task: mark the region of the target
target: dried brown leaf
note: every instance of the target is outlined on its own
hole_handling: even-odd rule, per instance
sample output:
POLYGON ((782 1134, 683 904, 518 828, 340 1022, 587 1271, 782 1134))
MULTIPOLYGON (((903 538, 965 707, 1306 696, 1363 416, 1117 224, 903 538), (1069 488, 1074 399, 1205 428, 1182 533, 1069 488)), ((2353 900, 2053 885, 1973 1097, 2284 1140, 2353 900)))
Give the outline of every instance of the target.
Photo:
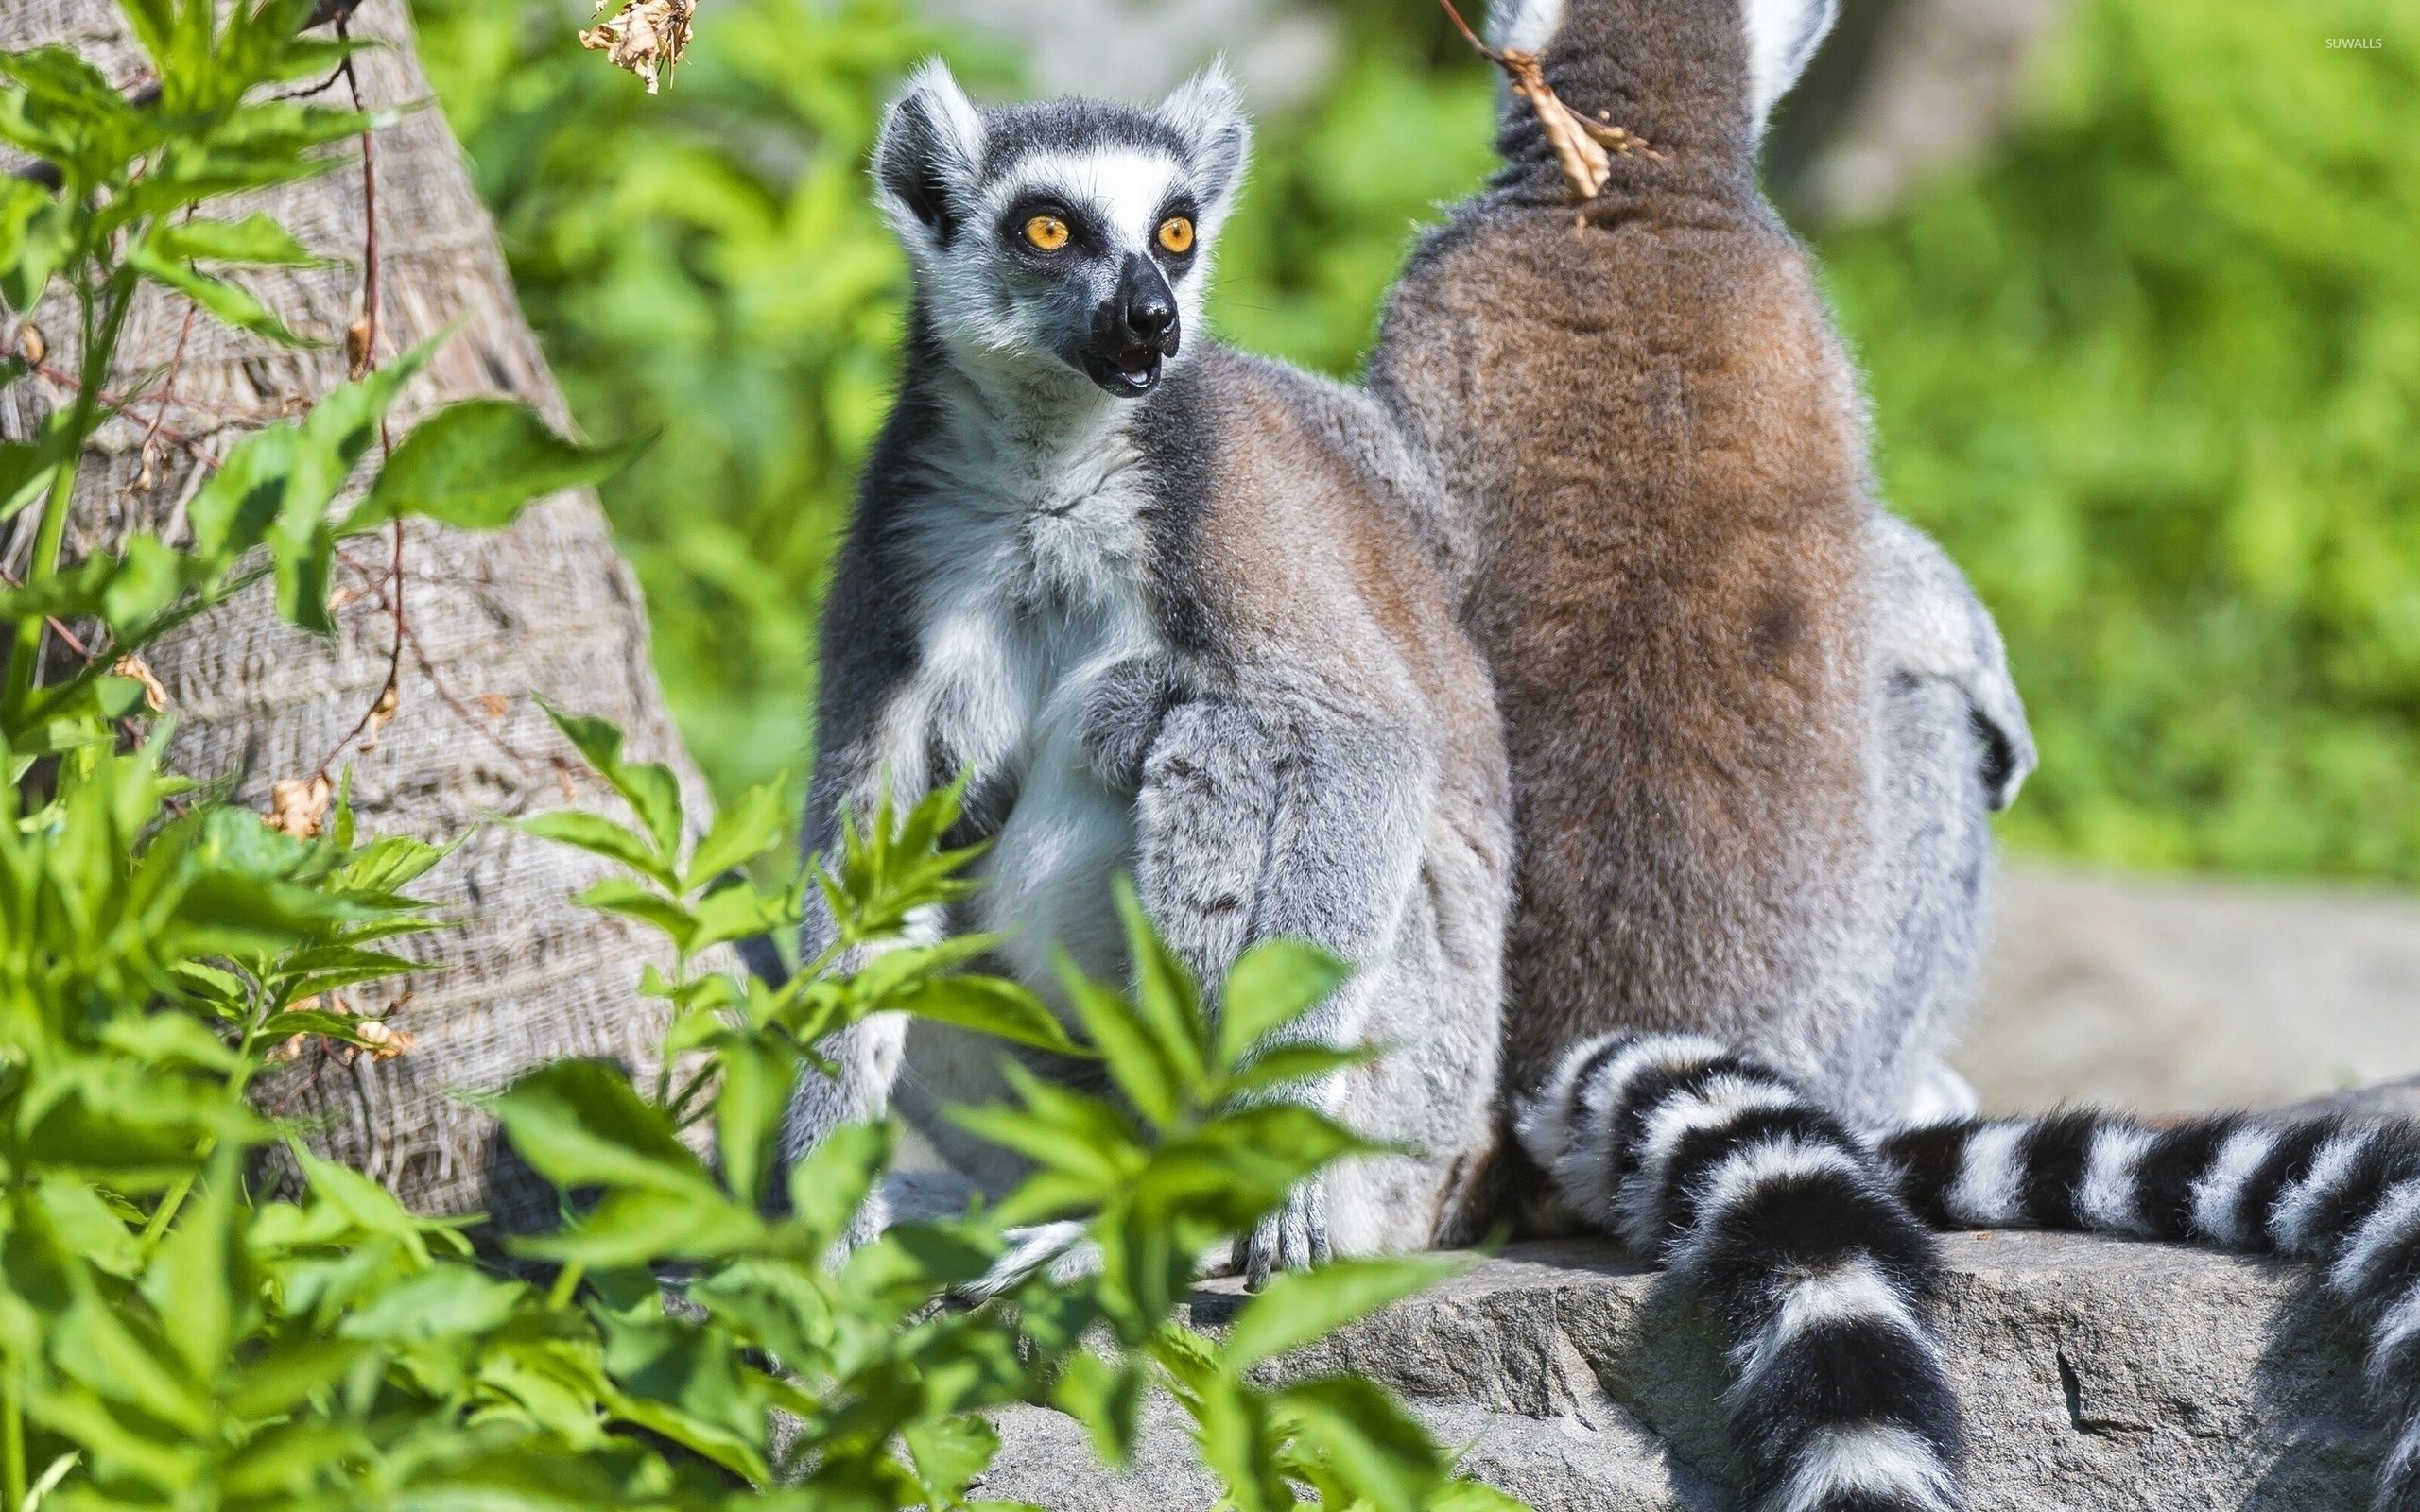
MULTIPOLYGON (((579 35, 583 47, 607 52, 611 62, 639 77, 649 94, 658 93, 660 77, 668 78, 688 46, 697 0, 631 0, 625 9, 579 35)), ((615 0, 597 0, 596 10, 605 11, 615 0)))
POLYGON ((355 1024, 355 1032, 370 1044, 367 1053, 374 1062, 389 1061, 408 1053, 416 1047, 416 1037, 406 1031, 394 1028, 383 1021, 365 1020, 355 1024))
POLYGON ((345 335, 345 348, 348 363, 349 376, 356 382, 372 369, 373 355, 372 350, 372 330, 369 315, 365 312, 348 327, 345 335))
POLYGON ((299 839, 312 839, 320 836, 333 802, 334 787, 328 776, 324 772, 306 779, 284 780, 272 783, 269 808, 263 817, 270 827, 299 839))
POLYGON ((138 656, 130 654, 120 657, 111 667, 111 675, 138 681, 143 685, 146 706, 153 713, 164 712, 168 703, 167 692, 151 668, 138 656))
POLYGON ((379 697, 365 718, 357 748, 361 755, 375 751, 382 731, 394 717, 400 706, 400 697, 398 686, 390 681, 383 688, 379 697))

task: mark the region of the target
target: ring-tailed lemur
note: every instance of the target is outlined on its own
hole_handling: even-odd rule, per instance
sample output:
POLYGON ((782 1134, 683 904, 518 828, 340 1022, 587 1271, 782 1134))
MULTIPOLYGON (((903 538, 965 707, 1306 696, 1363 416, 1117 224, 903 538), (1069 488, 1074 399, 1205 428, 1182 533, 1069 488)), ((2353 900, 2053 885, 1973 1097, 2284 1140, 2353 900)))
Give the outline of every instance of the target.
MULTIPOLYGON (((1732 1332, 1735 1429, 1757 1512, 1945 1512, 1962 1505, 1959 1416, 1926 1311, 1936 1262, 1921 1222, 2083 1227, 2329 1258, 2328 1281, 2368 1326, 2378 1398, 2398 1421, 2378 1506, 2419 1512, 2420 1160, 2410 1136, 2211 1121, 2170 1131, 2095 1117, 1875 1131, 1941 1112, 1963 1091, 1939 1062, 1973 984, 1990 855, 1985 819, 2031 772, 2034 754, 1995 628, 1954 567, 1921 535, 1873 506, 1863 403, 1804 252, 1761 197, 1754 162, 1764 122, 1831 24, 1834 0, 1520 0, 1490 17, 1497 44, 1536 52, 1563 101, 1647 139, 1580 209, 1529 103, 1507 101, 1500 173, 1423 246, 1392 297, 1371 377, 1463 515, 1439 530, 1468 625, 1495 675, 1512 770, 1518 860, 1507 969, 1505 1069, 1522 1146, 1570 1213, 1610 1228, 1703 1284, 1732 1332)), ((1500 1206, 1524 1195, 1518 1169, 1497 1175, 1500 1206)))
MULTIPOLYGON (((1057 949, 1098 979, 1129 973, 1111 900, 1113 874, 1131 868, 1150 918, 1206 984, 1253 940, 1283 936, 1319 942, 1359 971, 1293 1032, 1343 1045, 1381 1037, 1409 1048, 1305 1093, 1367 1137, 1420 1148, 1331 1172, 1238 1246, 1237 1263, 1254 1279, 1330 1253, 1418 1247, 1470 1236, 1469 1179, 1494 1132, 1500 943, 1509 852, 1503 761, 1489 682, 1408 519, 1442 513, 1391 423, 1366 396, 1223 350, 1198 335, 1208 258, 1244 173, 1249 130, 1225 76, 1214 69, 1153 110, 1065 101, 979 110, 933 64, 890 108, 875 154, 878 195, 913 263, 915 297, 898 403, 875 447, 824 613, 817 752, 805 845, 821 850, 885 791, 903 803, 963 769, 973 773, 962 838, 993 841, 961 927, 1004 933, 997 965, 1057 1004, 1057 949)), ((1018 1163, 936 1116, 941 1107, 1003 1095, 999 1042, 892 1016, 856 1027, 830 1047, 839 1078, 807 1077, 785 1132, 793 1156, 834 1125, 896 1105, 964 1179, 997 1190, 1018 1163)), ((931 1177, 889 1188, 892 1203, 956 1205, 964 1187, 931 1177)), ((1082 1065, 1031 1062, 1047 1075, 1094 1075, 1082 1065)), ((829 917, 809 922, 810 955, 828 939, 829 917)))

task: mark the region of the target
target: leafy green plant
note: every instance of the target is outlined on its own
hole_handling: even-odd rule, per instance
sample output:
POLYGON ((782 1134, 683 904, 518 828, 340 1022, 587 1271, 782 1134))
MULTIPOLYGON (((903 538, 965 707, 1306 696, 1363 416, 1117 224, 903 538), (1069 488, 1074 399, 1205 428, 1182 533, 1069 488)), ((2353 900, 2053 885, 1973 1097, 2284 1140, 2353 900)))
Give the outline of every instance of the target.
POLYGON ((529 497, 606 475, 629 455, 564 442, 517 406, 479 401, 440 411, 382 455, 349 512, 338 505, 425 348, 330 390, 302 417, 244 437, 193 498, 182 536, 141 535, 72 566, 60 556, 88 440, 159 378, 113 371, 116 340, 138 291, 159 285, 269 341, 299 339, 224 269, 304 256, 273 222, 208 216, 219 198, 326 170, 375 117, 258 94, 337 64, 352 43, 299 40, 303 0, 219 10, 207 0, 126 0, 161 78, 156 97, 125 100, 64 50, 0 57, 0 140, 36 155, 47 174, 0 180, 0 299, 23 314, 58 283, 72 291, 80 341, 70 408, 0 455, 0 516, 40 509, 27 581, 0 587, 0 619, 13 626, 0 694, 0 1512, 213 1512, 964 1507, 996 1441, 981 1413, 1019 1401, 1074 1412, 1113 1462, 1132 1453, 1146 1389, 1172 1392, 1237 1508, 1293 1507, 1309 1486, 1330 1506, 1478 1508, 1507 1503, 1464 1482, 1402 1409, 1368 1384, 1333 1377, 1272 1387, 1252 1374, 1271 1356, 1441 1273, 1437 1259, 1344 1264, 1272 1284, 1219 1341, 1169 1322, 1199 1250, 1257 1220, 1299 1179, 1362 1146, 1318 1115, 1251 1096, 1337 1065, 1332 1053, 1254 1047, 1335 984, 1332 962, 1277 945, 1240 965, 1215 1017, 1125 900, 1139 994, 1072 980, 1081 1040, 1021 988, 968 971, 990 941, 903 942, 908 916, 964 896, 963 853, 941 850, 956 792, 850 834, 832 869, 769 887, 747 870, 788 833, 787 804, 765 786, 692 833, 670 771, 626 759, 617 730, 560 714, 572 747, 629 804, 631 825, 566 812, 525 823, 628 868, 582 900, 666 934, 674 967, 640 985, 674 1004, 675 1026, 647 1091, 626 1067, 580 1060, 540 1066, 492 1102, 516 1151, 564 1191, 564 1222, 504 1257, 476 1248, 464 1225, 417 1218, 364 1175, 313 1156, 276 1097, 289 1060, 400 1054, 399 1031, 344 1008, 344 990, 414 969, 389 943, 445 924, 409 891, 444 848, 358 836, 341 781, 265 820, 162 768, 164 730, 147 727, 140 653, 157 638, 265 577, 292 624, 327 634, 330 565, 340 540, 416 514, 466 529, 503 526, 529 497), (883 1127, 843 1128, 787 1171, 775 1159, 783 1108, 828 1033, 877 1012, 909 1012, 1105 1060, 1117 1101, 1026 1083, 1019 1104, 965 1116, 1036 1164, 1035 1178, 997 1206, 839 1249, 890 1152, 883 1127), (712 971, 716 946, 796 925, 812 895, 872 962, 847 977, 816 961, 777 987, 712 971), (942 1305, 993 1270, 1014 1223, 1080 1216, 1100 1261, 1081 1277, 1024 1280, 983 1310, 942 1305))
POLYGON ((1106 1463, 1128 1462, 1148 1390, 1167 1390, 1190 1415, 1202 1456, 1236 1508, 1294 1507, 1303 1483, 1334 1506, 1482 1508, 1512 1503, 1454 1475, 1416 1420, 1368 1383, 1331 1376, 1273 1387, 1254 1383, 1253 1367, 1457 1268, 1443 1256, 1353 1261, 1274 1281, 1218 1340, 1167 1321, 1204 1253, 1250 1228, 1306 1177, 1369 1146, 1320 1113, 1258 1095, 1352 1065, 1367 1053, 1265 1042, 1338 986, 1339 964, 1308 946, 1271 942, 1238 961, 1213 1014, 1183 967, 1157 940, 1130 890, 1119 895, 1138 985, 1132 999, 1066 967, 1076 1034, 1018 984, 967 971, 997 941, 977 935, 922 946, 903 938, 911 916, 965 896, 959 870, 977 852, 938 848, 960 812, 957 787, 849 831, 832 866, 779 889, 752 882, 745 866, 786 835, 785 804, 761 788, 728 809, 685 858, 678 791, 661 767, 625 764, 610 726, 558 714, 563 732, 633 807, 636 825, 544 816, 526 827, 618 863, 631 873, 583 899, 663 931, 681 964, 648 988, 673 1001, 677 1017, 650 1098, 617 1068, 568 1064, 542 1071, 497 1099, 497 1110, 519 1151, 554 1182, 596 1196, 562 1231, 518 1246, 638 1312, 716 1363, 648 1425, 752 1480, 781 1470, 815 1506, 959 1506, 997 1444, 979 1413, 1022 1401, 1055 1406, 1083 1420, 1106 1463), (951 1221, 893 1228, 832 1267, 825 1263, 888 1164, 891 1140, 881 1126, 841 1128, 768 1189, 787 1091, 824 1036, 875 1013, 900 1011, 1103 1061, 1115 1099, 1042 1082, 1011 1062, 1015 1105, 960 1110, 963 1126, 1028 1158, 1032 1176, 997 1203, 951 1221), (690 969, 700 951, 769 928, 795 932, 813 890, 838 924, 834 945, 778 986, 690 969), (1017 1279, 990 1308, 936 1311, 935 1303, 994 1277, 1015 1227, 1080 1216, 1092 1263, 1017 1279), (677 1268, 697 1320, 679 1323, 650 1303, 652 1278, 677 1268), (769 1409, 797 1418, 786 1456, 748 1436, 769 1409), (683 1143, 683 1129, 710 1117, 719 1160, 710 1165, 683 1143), (838 978, 828 968, 862 954, 863 970, 838 978))
MULTIPOLYGON (((414 515, 471 529, 500 526, 537 493, 602 478, 629 460, 629 450, 592 451, 557 438, 524 407, 486 400, 455 406, 416 428, 378 472, 361 507, 338 517, 337 499, 376 440, 394 401, 429 354, 426 346, 325 394, 303 419, 271 425, 239 440, 191 501, 184 540, 140 533, 63 571, 60 555, 85 446, 111 414, 141 402, 156 374, 112 391, 118 340, 142 287, 163 284, 215 318, 280 345, 304 343, 226 271, 236 267, 313 264, 316 260, 268 217, 214 218, 200 213, 214 201, 326 172, 343 161, 325 149, 380 127, 380 116, 290 100, 250 98, 257 90, 325 72, 358 44, 301 38, 311 0, 267 0, 218 19, 200 0, 129 0, 125 14, 159 74, 157 97, 141 106, 121 96, 89 63, 60 46, 0 57, 0 140, 36 157, 46 176, 0 178, 0 313, 30 314, 55 278, 72 292, 78 342, 73 404, 30 439, 0 443, 0 522, 40 508, 26 582, 0 586, 0 622, 12 627, 0 682, 0 747, 21 760, 113 737, 112 720, 139 712, 144 684, 118 672, 149 643, 268 573, 284 616, 302 629, 334 635, 328 601, 337 541, 414 515), (50 622, 90 621, 99 627, 78 671, 44 683, 43 649, 50 622)), ((0 379, 21 379, 31 365, 20 350, 0 360, 0 379)))

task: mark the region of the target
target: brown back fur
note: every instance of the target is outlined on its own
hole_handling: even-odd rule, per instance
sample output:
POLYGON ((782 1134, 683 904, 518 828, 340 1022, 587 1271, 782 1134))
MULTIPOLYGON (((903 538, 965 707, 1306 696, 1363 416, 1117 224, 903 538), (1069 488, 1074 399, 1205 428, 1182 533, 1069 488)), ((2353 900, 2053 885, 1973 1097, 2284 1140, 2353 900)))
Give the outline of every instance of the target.
POLYGON ((1616 158, 1614 180, 1578 211, 1524 106, 1507 112, 1504 174, 1425 248, 1393 297, 1372 383, 1437 458, 1449 494, 1480 521, 1460 575, 1465 620, 1495 673, 1509 746, 1518 841, 1515 913, 1507 950, 1507 1076, 1513 1089, 1530 1087, 1577 1037, 1615 1027, 1694 1030, 1749 1039, 1815 1073, 1830 1047, 1812 1005, 1868 840, 1862 533, 1868 509, 1864 426, 1854 383, 1801 249, 1765 205, 1754 180, 1744 44, 1735 0, 1576 0, 1546 64, 1564 99, 1646 135, 1667 159, 1616 158))

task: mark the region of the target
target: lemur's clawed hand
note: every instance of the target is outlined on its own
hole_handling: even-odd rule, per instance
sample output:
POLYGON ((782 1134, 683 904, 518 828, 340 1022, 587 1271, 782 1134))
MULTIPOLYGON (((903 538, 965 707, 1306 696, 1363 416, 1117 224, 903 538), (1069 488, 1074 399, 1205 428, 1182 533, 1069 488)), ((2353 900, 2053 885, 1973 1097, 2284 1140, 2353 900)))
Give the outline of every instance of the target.
POLYGON ((1274 1272, 1301 1270, 1327 1263, 1333 1258, 1324 1177, 1316 1175, 1296 1188, 1277 1211, 1263 1219, 1250 1235, 1236 1239, 1233 1267, 1243 1276, 1249 1290, 1258 1291, 1274 1272))
POLYGON ((1140 788, 1147 758, 1179 693, 1173 668, 1165 658, 1130 658, 1106 670, 1094 684, 1085 701, 1081 739, 1086 757, 1101 779, 1123 792, 1140 788))

